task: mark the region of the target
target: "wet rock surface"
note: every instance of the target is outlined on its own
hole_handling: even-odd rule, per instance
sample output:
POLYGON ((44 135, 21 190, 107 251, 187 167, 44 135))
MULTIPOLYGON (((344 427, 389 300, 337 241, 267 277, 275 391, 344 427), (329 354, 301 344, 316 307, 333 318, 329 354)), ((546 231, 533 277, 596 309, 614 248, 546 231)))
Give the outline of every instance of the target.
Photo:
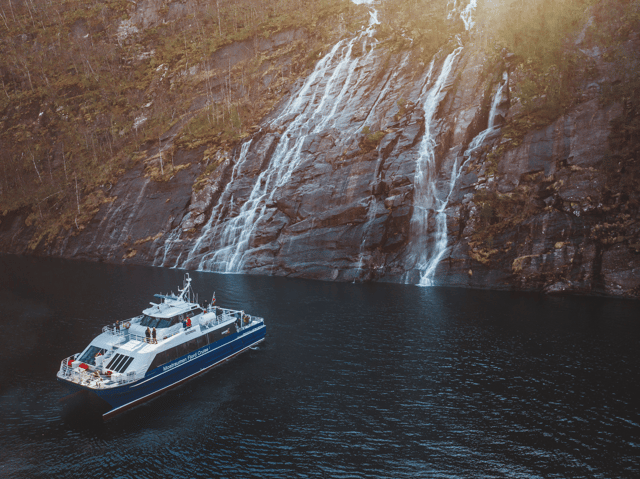
MULTIPOLYGON (((501 150, 505 142, 501 127, 515 115, 510 103, 508 72, 502 70, 488 89, 484 54, 470 43, 456 55, 449 73, 442 76, 432 116, 425 105, 451 53, 445 51, 433 65, 425 65, 410 51, 391 55, 383 48, 372 48, 374 38, 362 33, 358 38, 344 40, 323 58, 305 81, 297 82, 286 99, 259 125, 259 131, 226 154, 218 152, 216 169, 195 192, 192 187, 202 168, 194 165, 203 152, 182 153, 177 164, 195 163, 164 184, 144 177, 142 165, 130 170, 109 194, 116 199, 104 205, 84 231, 70 231, 51 244, 38 246, 37 254, 115 262, 133 262, 162 266, 348 281, 374 280, 418 283, 425 280, 426 261, 434 266, 431 284, 510 289, 533 289, 555 294, 572 292, 637 297, 640 293, 640 230, 637 199, 615 194, 607 187, 608 163, 610 123, 623 112, 620 104, 603 106, 597 88, 588 88, 584 100, 547 127, 526 133, 518 145, 501 150), (432 151, 428 186, 422 183, 421 163, 426 151, 432 151), (433 189, 432 203, 418 203, 426 186, 433 189), (443 255, 433 260, 439 247, 443 255)), ((0 249, 24 254, 29 230, 19 212, 0 222, 0 249)), ((266 49, 300 38, 303 32, 293 31, 264 41, 258 48, 266 49)), ((234 58, 236 45, 227 47, 212 62, 234 58)))

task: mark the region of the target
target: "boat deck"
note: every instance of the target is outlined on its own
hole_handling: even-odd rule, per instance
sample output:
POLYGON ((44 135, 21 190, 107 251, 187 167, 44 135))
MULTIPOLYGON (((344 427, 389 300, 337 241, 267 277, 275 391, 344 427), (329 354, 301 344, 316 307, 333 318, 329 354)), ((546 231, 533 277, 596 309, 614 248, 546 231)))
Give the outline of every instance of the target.
MULTIPOLYGON (((103 365, 108 364, 116 355, 126 353, 129 358, 142 354, 153 357, 155 351, 162 350, 168 342, 177 345, 202 335, 216 328, 235 323, 240 323, 237 329, 238 334, 257 322, 264 322, 263 318, 248 315, 241 311, 219 308, 212 312, 206 312, 196 319, 190 328, 183 328, 181 324, 177 324, 169 328, 160 329, 160 336, 155 340, 131 332, 129 328, 118 328, 106 326, 101 331, 106 343, 109 347, 102 360, 103 365), (243 317, 248 319, 244 322, 243 317)), ((79 353, 63 360, 57 376, 61 379, 92 389, 114 388, 142 379, 146 374, 146 370, 142 372, 131 371, 121 374, 104 374, 104 368, 84 363, 78 364, 79 353)), ((131 325, 135 326, 143 316, 139 316, 130 320, 131 325)))

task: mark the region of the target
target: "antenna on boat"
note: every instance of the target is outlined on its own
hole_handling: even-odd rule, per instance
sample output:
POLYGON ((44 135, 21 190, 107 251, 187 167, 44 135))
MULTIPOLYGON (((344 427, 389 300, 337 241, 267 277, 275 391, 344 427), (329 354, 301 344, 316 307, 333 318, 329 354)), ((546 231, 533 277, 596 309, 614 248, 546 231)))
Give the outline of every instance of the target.
POLYGON ((185 293, 187 294, 187 298, 186 301, 190 302, 191 279, 188 273, 185 274, 184 286, 182 289, 178 288, 181 294, 178 298, 180 300, 184 300, 185 293))

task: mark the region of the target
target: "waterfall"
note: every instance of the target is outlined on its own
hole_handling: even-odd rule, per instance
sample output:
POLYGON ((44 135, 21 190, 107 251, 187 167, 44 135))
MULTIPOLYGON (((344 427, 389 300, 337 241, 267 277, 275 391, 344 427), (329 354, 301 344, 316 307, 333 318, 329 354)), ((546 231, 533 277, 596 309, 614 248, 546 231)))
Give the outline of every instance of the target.
MULTIPOLYGON (((340 116, 354 91, 354 85, 361 81, 357 66, 366 62, 373 49, 367 49, 367 44, 377 43, 373 35, 378 22, 377 11, 371 6, 374 0, 353 0, 355 4, 370 4, 370 18, 368 27, 352 38, 340 41, 317 63, 315 68, 297 93, 292 96, 277 117, 269 123, 269 129, 282 131, 266 168, 259 173, 246 200, 239 208, 229 208, 231 215, 222 215, 224 208, 235 203, 231 193, 233 184, 250 150, 251 139, 243 144, 234 165, 231 178, 212 211, 199 237, 184 259, 179 259, 174 266, 184 268, 196 266, 198 270, 210 270, 229 273, 242 271, 251 249, 251 241, 265 215, 268 205, 272 204, 277 191, 286 185, 303 159, 302 149, 308 137, 333 127, 340 116), (353 50, 362 42, 363 54, 353 56, 353 50)), ((166 260, 168 244, 163 254, 163 265, 166 260)), ((359 126, 352 126, 354 136, 359 126)), ((173 241, 175 235, 170 235, 173 241)))
MULTIPOLYGON (((431 129, 431 124, 435 117, 439 105, 442 98, 441 93, 450 75, 454 64, 463 49, 459 46, 447 56, 438 77, 428 91, 424 105, 425 123, 425 132, 420 144, 414 183, 414 211, 411 222, 412 238, 412 250, 417 252, 412 255, 417 267, 421 272, 420 284, 431 284, 425 282, 435 267, 431 265, 440 259, 444 254, 439 240, 442 235, 440 230, 444 227, 444 234, 446 242, 446 216, 442 213, 446 205, 446 201, 439 200, 436 182, 437 178, 435 160, 435 139, 431 129), (432 211, 436 214, 437 231, 436 236, 437 240, 433 251, 429 251, 427 244, 429 216, 432 211)), ((429 85, 435 64, 432 60, 427 81, 429 85)))
POLYGON ((447 185, 447 194, 444 200, 439 200, 436 196, 435 172, 428 183, 428 192, 433 194, 433 199, 438 207, 435 211, 436 229, 434 233, 434 245, 431 253, 424 264, 418 266, 421 271, 419 286, 432 286, 434 282, 435 271, 439 263, 446 253, 448 242, 445 210, 448 204, 450 196, 461 173, 463 166, 473 150, 480 147, 489 134, 496 130, 495 125, 495 121, 497 114, 497 109, 501 101, 504 88, 506 86, 506 82, 499 84, 491 105, 488 118, 488 127, 477 135, 472 141, 463 156, 464 161, 460 161, 457 157, 453 166, 450 179, 447 185))
POLYGON ((473 14, 477 7, 477 0, 471 0, 462 9, 462 0, 450 0, 448 3, 449 12, 448 19, 453 19, 457 14, 463 22, 467 31, 475 26, 475 22, 473 18, 473 14))
MULTIPOLYGON (((431 129, 439 105, 443 98, 442 90, 450 75, 452 67, 463 50, 463 46, 459 46, 447 56, 437 79, 428 90, 424 104, 425 120, 425 132, 421 142, 416 167, 414 186, 414 211, 411 221, 412 243, 409 258, 420 272, 419 286, 430 286, 434 284, 435 269, 447 252, 447 217, 445 211, 450 197, 463 166, 458 159, 454 162, 449 181, 442 192, 438 190, 435 157, 435 136, 431 129), (428 244, 430 215, 435 223, 432 246, 428 244)), ((458 14, 463 21, 467 31, 475 25, 472 15, 476 8, 476 0, 470 0, 464 9, 454 0, 450 15, 458 14)))
POLYGON ((461 12, 460 16, 463 21, 465 25, 465 30, 470 30, 475 25, 475 21, 474 21, 472 16, 475 11, 477 4, 477 0, 471 0, 464 10, 461 12))
POLYGON ((501 101, 504 88, 506 85, 506 79, 504 82, 499 84, 497 91, 492 101, 488 117, 488 125, 486 129, 481 132, 472 140, 464 154, 465 157, 469 157, 472 151, 480 147, 489 134, 495 130, 495 121, 497 114, 497 109, 501 101))

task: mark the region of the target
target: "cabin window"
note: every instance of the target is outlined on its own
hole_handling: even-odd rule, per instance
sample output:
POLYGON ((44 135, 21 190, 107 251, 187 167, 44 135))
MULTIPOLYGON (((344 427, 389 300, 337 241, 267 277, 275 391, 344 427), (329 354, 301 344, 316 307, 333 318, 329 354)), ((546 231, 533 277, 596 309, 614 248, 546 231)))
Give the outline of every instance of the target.
POLYGON ((177 349, 178 348, 175 347, 171 348, 166 351, 167 357, 167 362, 173 361, 179 357, 177 353, 177 349))
POLYGON ((187 348, 187 343, 184 343, 179 345, 175 347, 177 354, 178 357, 183 356, 189 352, 187 348))
POLYGON ((195 338, 185 343, 176 346, 165 351, 161 352, 156 355, 149 368, 150 371, 156 368, 190 353, 195 350, 207 345, 206 337, 202 337, 195 338))
POLYGON ((198 349, 197 343, 197 339, 192 339, 186 343, 187 350, 189 353, 197 349, 198 349))
POLYGON ((207 337, 206 335, 202 335, 197 338, 195 338, 197 342, 197 347, 198 349, 203 347, 207 345, 208 343, 207 337))
POLYGON ((110 369, 115 370, 117 373, 121 367, 128 358, 126 355, 120 355, 120 359, 119 357, 117 361, 114 362, 110 369))
POLYGON ((213 331, 206 334, 209 344, 211 344, 218 340, 219 339, 219 334, 216 334, 216 331, 213 331))
POLYGON ((96 354, 100 353, 100 354, 104 355, 107 349, 100 348, 96 346, 90 346, 85 352, 78 360, 84 363, 91 365, 95 365, 95 358, 96 354))
POLYGON ((155 327, 159 329, 162 328, 167 328, 172 325, 171 319, 158 319, 157 325, 155 327))
POLYGON ((150 326, 151 322, 154 321, 154 318, 147 315, 144 315, 143 319, 140 321, 140 325, 143 326, 150 326))
POLYGON ((140 325, 149 327, 150 328, 154 328, 154 327, 158 329, 163 328, 167 328, 173 324, 172 319, 158 318, 153 317, 145 315, 143 319, 140 323, 140 325))
POLYGON ((220 340, 232 334, 236 333, 236 328, 235 324, 231 324, 224 327, 210 332, 206 335, 210 344, 220 340))
POLYGON ((179 345, 157 354, 149 368, 149 372, 150 371, 162 365, 173 361, 178 358, 178 348, 183 345, 179 345))
POLYGON ((162 365, 173 360, 170 358, 169 351, 171 350, 167 350, 159 353, 156 355, 149 368, 149 372, 157 367, 162 365))

